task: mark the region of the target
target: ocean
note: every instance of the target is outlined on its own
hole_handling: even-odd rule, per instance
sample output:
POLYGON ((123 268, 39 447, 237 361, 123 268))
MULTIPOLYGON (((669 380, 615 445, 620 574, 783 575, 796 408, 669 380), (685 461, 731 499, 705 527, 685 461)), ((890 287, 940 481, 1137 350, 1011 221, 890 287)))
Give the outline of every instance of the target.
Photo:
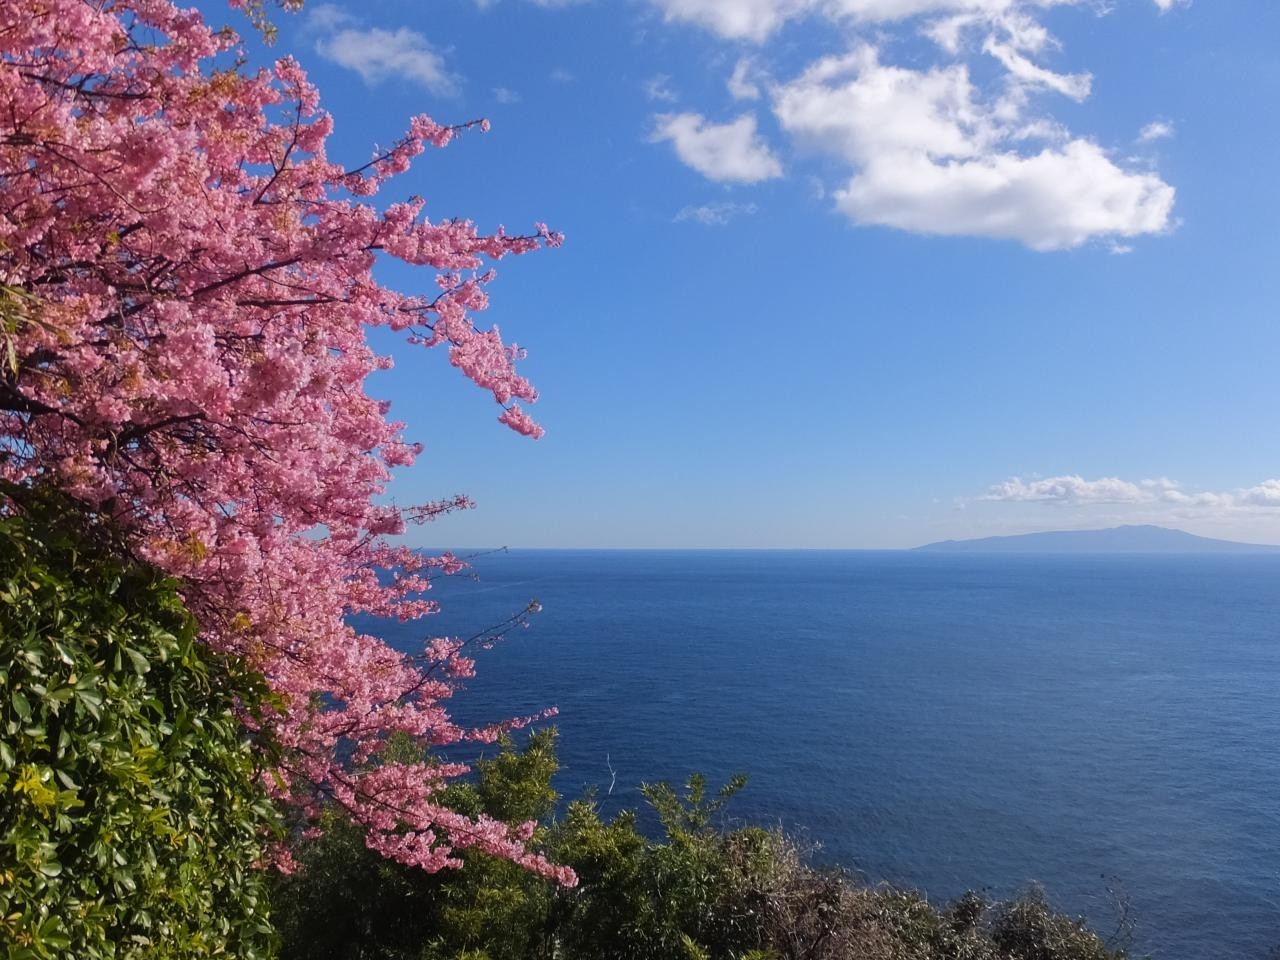
POLYGON ((444 611, 424 623, 361 623, 405 650, 431 635, 470 635, 538 599, 544 612, 479 659, 477 675, 455 701, 454 715, 474 723, 559 707, 560 790, 571 797, 595 786, 607 811, 640 804, 639 783, 705 773, 714 784, 744 772, 751 780, 728 808, 734 818, 783 826, 818 846, 817 859, 859 870, 867 879, 909 885, 942 902, 972 888, 1003 896, 1040 882, 1053 902, 1108 933, 1117 925, 1117 897, 1129 904, 1136 954, 1167 960, 1267 960, 1280 945, 1280 556, 1014 556, 808 551, 513 551, 478 557, 472 577, 449 578, 434 591, 444 611))

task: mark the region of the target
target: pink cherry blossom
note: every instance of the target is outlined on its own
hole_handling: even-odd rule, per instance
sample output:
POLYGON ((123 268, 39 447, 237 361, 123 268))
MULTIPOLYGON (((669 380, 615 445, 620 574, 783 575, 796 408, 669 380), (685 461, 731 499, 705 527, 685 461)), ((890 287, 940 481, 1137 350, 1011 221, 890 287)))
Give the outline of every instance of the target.
POLYGON ((403 331, 409 344, 446 347, 451 363, 501 405, 500 420, 526 436, 542 433, 521 406, 538 395, 514 367, 522 352, 475 323, 496 260, 562 241, 541 223, 529 234, 484 233, 468 220, 430 218, 423 200, 408 197, 380 211, 371 200, 429 146, 442 147, 475 123, 453 128, 416 116, 403 137, 354 170, 329 161, 324 150, 333 125, 301 66, 288 57, 258 72, 226 67, 238 40, 166 0, 0 0, 0 477, 21 484, 55 485, 117 521, 135 553, 179 578, 206 642, 263 672, 281 705, 250 727, 279 748, 281 760, 266 782, 303 830, 313 829, 323 804, 337 802, 365 829, 371 849, 429 871, 457 865, 459 851, 472 846, 572 884, 573 875, 530 850, 531 826, 463 816, 442 805, 440 787, 466 770, 454 763, 370 764, 387 737, 403 732, 434 751, 465 740, 487 741, 535 717, 469 730, 452 722, 447 703, 475 667, 459 640, 429 639, 415 656, 349 626, 355 613, 415 620, 436 610, 424 595, 432 577, 459 570, 456 557, 427 558, 389 540, 410 525, 471 504, 464 497, 397 510, 383 501, 391 468, 412 464, 422 449, 365 389, 367 377, 390 364, 368 344, 371 327, 403 331), (384 288, 371 273, 378 258, 394 258, 439 276, 439 293, 431 298, 384 288))

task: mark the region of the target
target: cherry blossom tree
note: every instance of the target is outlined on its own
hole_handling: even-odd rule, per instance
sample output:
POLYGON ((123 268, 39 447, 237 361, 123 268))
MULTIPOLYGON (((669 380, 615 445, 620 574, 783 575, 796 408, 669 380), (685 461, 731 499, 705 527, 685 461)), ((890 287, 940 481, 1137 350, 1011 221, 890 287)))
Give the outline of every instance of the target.
POLYGON ((300 65, 287 57, 256 73, 237 65, 237 38, 166 0, 0 0, 0 479, 22 486, 54 486, 112 520, 135 555, 179 578, 207 645, 238 657, 267 678, 278 707, 248 726, 276 751, 269 786, 305 828, 336 802, 365 830, 370 847, 398 861, 432 871, 459 864, 459 850, 474 847, 572 884, 572 872, 549 863, 527 846, 534 826, 466 817, 442 805, 439 791, 466 767, 425 758, 421 763, 373 763, 387 737, 407 733, 430 752, 465 740, 487 741, 530 718, 469 730, 451 720, 447 700, 474 666, 461 639, 433 638, 408 655, 348 625, 354 613, 414 620, 436 610, 425 594, 433 575, 459 569, 454 556, 425 557, 393 541, 406 527, 468 504, 464 497, 402 510, 382 501, 392 468, 412 464, 420 449, 364 386, 369 375, 392 364, 372 349, 366 336, 374 326, 401 332, 407 344, 446 349, 453 367, 495 398, 504 424, 533 438, 542 432, 522 407, 537 397, 514 367, 522 352, 472 319, 485 305, 492 260, 561 243, 543 224, 526 235, 481 232, 469 220, 431 220, 417 197, 375 207, 375 194, 427 147, 442 147, 464 130, 417 116, 403 138, 354 170, 328 160, 325 147, 333 125, 300 65), (379 257, 431 270, 437 286, 430 297, 396 292, 373 279, 379 257))

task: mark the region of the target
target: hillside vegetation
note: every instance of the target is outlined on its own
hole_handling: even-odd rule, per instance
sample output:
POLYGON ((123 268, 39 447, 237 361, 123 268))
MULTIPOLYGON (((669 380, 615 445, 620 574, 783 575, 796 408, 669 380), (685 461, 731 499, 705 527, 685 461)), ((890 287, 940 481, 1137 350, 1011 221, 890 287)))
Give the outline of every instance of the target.
POLYGON ((643 791, 661 828, 651 836, 635 811, 605 820, 591 797, 569 803, 560 819, 550 820, 558 799, 550 784, 556 765, 553 730, 541 730, 519 751, 508 741, 499 756, 480 762, 476 784, 454 786, 452 799, 461 809, 511 819, 541 819, 538 839, 554 860, 574 868, 580 885, 568 890, 508 862, 470 852, 461 871, 429 875, 404 869, 365 850, 358 831, 335 820, 321 837, 303 846, 300 872, 277 883, 275 905, 285 960, 1116 960, 1125 956, 1078 920, 1054 911, 1038 889, 1009 902, 991 902, 974 893, 939 908, 914 891, 862 884, 844 872, 813 867, 800 846, 778 830, 726 825, 723 808, 742 780, 710 794, 697 776, 680 793, 667 784, 647 785, 643 791))

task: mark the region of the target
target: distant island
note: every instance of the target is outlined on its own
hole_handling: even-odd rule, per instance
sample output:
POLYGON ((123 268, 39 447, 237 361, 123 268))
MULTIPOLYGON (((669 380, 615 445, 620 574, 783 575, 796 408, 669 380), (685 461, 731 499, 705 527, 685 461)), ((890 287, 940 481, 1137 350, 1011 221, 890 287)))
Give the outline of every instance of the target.
POLYGON ((1075 531, 1059 531, 963 540, 947 540, 913 548, 918 551, 941 552, 1113 554, 1120 553, 1202 554, 1207 553, 1280 553, 1280 546, 1245 543, 1197 536, 1180 530, 1151 525, 1126 525, 1106 529, 1075 531))

